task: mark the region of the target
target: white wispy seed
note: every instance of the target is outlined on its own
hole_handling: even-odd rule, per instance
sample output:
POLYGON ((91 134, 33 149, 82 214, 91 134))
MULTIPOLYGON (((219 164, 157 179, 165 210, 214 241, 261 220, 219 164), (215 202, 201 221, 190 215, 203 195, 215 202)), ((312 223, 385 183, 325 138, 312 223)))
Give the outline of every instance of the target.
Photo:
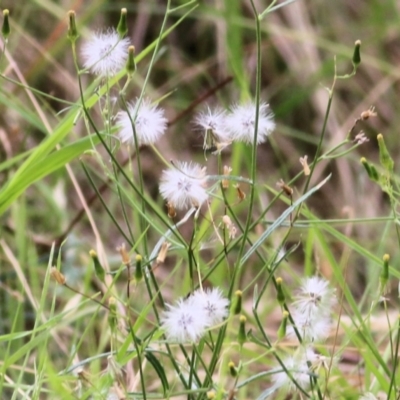
POLYGON ((121 70, 125 66, 128 56, 128 48, 130 44, 129 38, 125 38, 121 39, 118 34, 114 29, 109 29, 106 31, 96 33, 82 46, 81 53, 84 63, 84 67, 90 70, 93 74, 105 77, 109 77, 113 76, 121 70))

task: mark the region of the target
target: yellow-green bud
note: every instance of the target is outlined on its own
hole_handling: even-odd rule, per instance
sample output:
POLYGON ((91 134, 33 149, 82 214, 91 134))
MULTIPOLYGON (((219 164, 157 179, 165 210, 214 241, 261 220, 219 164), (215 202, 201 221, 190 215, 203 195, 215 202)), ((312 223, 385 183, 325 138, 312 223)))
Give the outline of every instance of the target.
POLYGON ((352 61, 354 68, 357 68, 358 66, 361 62, 360 49, 361 45, 361 41, 359 40, 358 39, 355 43, 354 51, 353 54, 352 61))
POLYGON ((373 164, 368 163, 368 162, 365 157, 362 157, 360 161, 364 167, 370 179, 375 182, 379 182, 379 176, 377 171, 373 164))
POLYGON ((127 72, 130 77, 132 77, 136 70, 135 53, 135 47, 133 46, 129 46, 128 51, 128 57, 126 67, 127 72))
POLYGON ((286 335, 287 323, 289 315, 289 312, 285 311, 283 311, 283 318, 279 327, 277 335, 279 340, 283 339, 286 335))
POLYGON ((390 173, 393 173, 394 165, 393 159, 391 157, 386 147, 384 139, 382 134, 381 133, 377 135, 378 144, 379 148, 380 162, 383 167, 390 173))
POLYGON ((236 300, 233 312, 235 316, 241 313, 242 305, 242 291, 238 290, 235 292, 236 300))
POLYGON ((389 264, 390 258, 389 254, 385 254, 383 257, 383 263, 382 270, 380 276, 380 289, 381 293, 385 293, 386 291, 387 285, 389 278, 389 264))
POLYGON ((120 38, 124 38, 128 32, 127 21, 127 10, 126 8, 122 8, 121 10, 120 19, 117 27, 117 31, 120 37, 120 38))
POLYGON ((94 250, 91 250, 89 253, 91 257, 93 260, 95 273, 98 278, 104 283, 105 281, 105 273, 104 269, 100 263, 97 254, 94 250))
POLYGON ((247 336, 245 326, 246 321, 246 317, 243 315, 241 315, 240 318, 240 323, 238 337, 238 341, 241 347, 242 347, 245 342, 246 342, 247 336))
POLYGON ((279 304, 282 305, 285 303, 285 296, 283 291, 282 286, 283 279, 279 277, 276 280, 277 299, 279 304))
POLYGON ((211 400, 215 399, 216 395, 215 391, 211 391, 207 392, 207 399, 210 400, 211 400))
POLYGON ((110 309, 110 313, 112 313, 116 314, 116 301, 115 297, 111 296, 108 301, 109 309, 110 309))
POLYGON ((10 33, 9 16, 9 11, 10 10, 6 9, 4 10, 3 11, 3 19, 2 32, 2 36, 6 39, 7 39, 10 33))
POLYGON ((117 319, 116 304, 116 300, 114 297, 110 297, 108 302, 109 308, 108 322, 111 330, 114 331, 114 330, 117 325, 117 319))
POLYGON ((233 378, 237 377, 237 373, 238 373, 237 369, 234 363, 234 362, 230 361, 232 362, 229 362, 228 366, 229 368, 230 374, 233 378))
POLYGON ((143 277, 142 264, 142 256, 140 255, 136 255, 135 259, 136 261, 135 278, 136 282, 140 282, 143 277))

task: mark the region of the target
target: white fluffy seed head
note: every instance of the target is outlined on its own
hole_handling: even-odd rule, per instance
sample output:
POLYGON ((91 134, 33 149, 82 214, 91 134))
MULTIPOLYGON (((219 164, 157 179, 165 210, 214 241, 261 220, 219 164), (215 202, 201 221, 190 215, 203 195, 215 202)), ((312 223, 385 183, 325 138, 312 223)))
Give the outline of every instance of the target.
POLYGON ((226 112, 220 108, 212 109, 207 106, 207 110, 201 112, 195 117, 194 122, 199 129, 203 131, 204 137, 204 148, 208 150, 208 144, 209 136, 217 142, 221 143, 229 141, 229 136, 225 121, 226 116, 226 112))
POLYGON ((84 67, 93 73, 105 77, 109 77, 113 76, 125 66, 128 56, 128 48, 130 44, 129 38, 125 38, 121 39, 118 34, 114 29, 109 29, 106 31, 95 33, 82 47, 81 51, 84 67))
POLYGON ((295 298, 293 305, 296 311, 297 312, 313 318, 322 317, 330 317, 332 310, 337 301, 334 289, 329 286, 329 282, 323 278, 313 276, 315 277, 306 278, 301 281, 301 286, 299 291, 295 298))
MULTIPOLYGON (((230 114, 228 114, 225 120, 226 125, 232 140, 243 142, 250 144, 254 141, 255 124, 256 118, 256 106, 253 102, 249 102, 243 105, 235 105, 233 106, 230 114)), ((275 125, 273 113, 269 110, 269 105, 265 103, 261 103, 259 107, 258 132, 257 135, 257 144, 265 142, 268 136, 275 129, 275 125)))
POLYGON ((204 310, 208 319, 208 323, 207 326, 212 326, 216 325, 220 323, 227 317, 228 313, 228 309, 229 301, 223 295, 219 288, 212 288, 214 289, 199 290, 195 291, 190 298, 197 306, 204 310))
POLYGON ((195 291, 192 295, 185 299, 179 299, 175 306, 167 305, 167 309, 161 316, 161 327, 164 329, 167 340, 183 343, 188 342, 196 342, 203 336, 207 329, 220 323, 227 317, 229 301, 223 295, 220 289, 216 288, 204 291, 200 289, 195 291))
POLYGON ((167 339, 173 341, 181 343, 190 342, 196 342, 205 332, 207 321, 206 315, 199 306, 189 301, 180 298, 175 306, 167 305, 168 309, 161 315, 161 325, 165 332, 167 339))
MULTIPOLYGON (((283 359, 283 363, 288 371, 290 372, 293 378, 302 389, 307 390, 310 385, 310 376, 313 372, 313 366, 318 358, 316 354, 311 347, 304 347, 300 346, 293 355, 283 359), (307 365, 310 361, 311 366, 307 365)), ((274 386, 290 392, 296 389, 296 386, 292 380, 284 370, 273 375, 274 382, 274 386)))
MULTIPOLYGON (((321 316, 310 316, 303 313, 299 313, 298 311, 294 311, 292 314, 295 326, 302 339, 303 343, 314 343, 321 342, 327 339, 331 332, 332 325, 332 321, 329 317, 321 316)), ((287 330, 287 336, 292 339, 297 338, 296 334, 294 330, 293 326, 289 326, 287 330)))
POLYGON ((117 119, 117 125, 120 129, 119 136, 122 142, 134 142, 134 132, 135 132, 139 145, 156 143, 165 132, 167 128, 167 119, 165 118, 163 109, 151 104, 150 99, 143 99, 140 103, 138 98, 136 101, 128 104, 128 111, 123 111, 118 114, 117 119), (133 128, 132 123, 133 121, 135 130, 133 128))
POLYGON ((170 205, 177 209, 185 209, 192 206, 199 207, 208 200, 208 194, 206 190, 207 182, 206 169, 195 163, 176 162, 175 167, 163 171, 161 178, 160 191, 163 198, 168 201, 170 205))

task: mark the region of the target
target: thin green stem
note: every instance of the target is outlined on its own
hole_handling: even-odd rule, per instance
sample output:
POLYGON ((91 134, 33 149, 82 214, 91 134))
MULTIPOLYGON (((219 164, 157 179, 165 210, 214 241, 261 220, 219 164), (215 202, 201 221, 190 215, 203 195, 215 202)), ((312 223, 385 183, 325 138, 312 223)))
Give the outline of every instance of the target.
POLYGON ((237 262, 234 268, 233 275, 229 291, 229 297, 232 296, 241 264, 241 258, 249 235, 252 217, 255 195, 255 188, 257 164, 257 143, 259 119, 260 92, 261 84, 261 36, 260 21, 253 0, 250 0, 251 7, 253 11, 256 28, 256 40, 257 56, 256 79, 255 107, 256 109, 255 113, 254 134, 252 147, 251 174, 252 185, 250 187, 249 205, 245 224, 242 237, 244 238, 241 242, 238 254, 237 262))
MULTIPOLYGON (((399 362, 399 358, 400 336, 400 318, 398 318, 397 326, 396 345, 394 351, 392 352, 393 356, 393 364, 391 376, 390 384, 387 396, 387 399, 390 399, 391 393, 392 391, 397 392, 396 388, 396 384, 395 377, 399 362)), ((390 335, 391 337, 391 332, 390 335)))
POLYGON ((129 244, 132 248, 134 243, 125 233, 111 211, 108 207, 97 187, 88 171, 84 162, 80 161, 82 167, 84 171, 86 176, 95 192, 97 196, 111 220, 114 224, 121 234, 129 244))

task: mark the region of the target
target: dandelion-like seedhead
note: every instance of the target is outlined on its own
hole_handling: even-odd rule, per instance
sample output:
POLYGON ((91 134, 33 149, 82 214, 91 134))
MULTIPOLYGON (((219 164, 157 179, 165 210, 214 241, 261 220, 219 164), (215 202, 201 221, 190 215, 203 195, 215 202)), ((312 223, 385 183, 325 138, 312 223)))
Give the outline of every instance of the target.
POLYGON ((214 288, 212 289, 206 289, 205 291, 199 290, 195 291, 191 297, 191 301, 195 303, 204 310, 209 320, 208 322, 208 326, 212 326, 216 325, 220 323, 227 317, 228 313, 228 309, 229 301, 223 295, 219 288, 214 288))
POLYGON ((207 319, 205 314, 198 305, 194 304, 190 301, 179 299, 176 306, 167 305, 168 310, 164 312, 161 318, 161 322, 166 334, 167 339, 181 343, 189 341, 192 342, 196 342, 204 333, 207 326, 207 319))
MULTIPOLYGON (((329 287, 329 282, 322 278, 318 277, 311 277, 302 280, 300 289, 291 307, 295 327, 302 338, 306 342, 317 342, 325 340, 330 335, 332 316, 332 310, 337 301, 334 288, 329 287)), ((289 337, 295 337, 294 327, 289 327, 287 333, 289 337)))
POLYGON ((84 67, 97 75, 104 77, 112 77, 124 67, 128 57, 128 48, 130 44, 129 38, 125 38, 121 39, 118 34, 114 29, 108 29, 107 31, 95 33, 90 40, 85 43, 82 48, 81 53, 84 63, 84 67))
POLYGON ((226 117, 226 112, 220 108, 212 109, 208 107, 206 111, 202 111, 196 116, 194 121, 196 126, 198 126, 204 133, 204 149, 208 149, 216 143, 211 143, 215 140, 219 143, 226 142, 230 140, 225 121, 226 117))
POLYGON ((161 177, 160 192, 163 198, 167 200, 170 205, 177 209, 185 209, 192 206, 199 207, 208 200, 208 194, 206 190, 207 180, 206 169, 195 163, 176 162, 174 167, 168 170, 164 170, 161 177))
MULTIPOLYGON (((301 313, 297 311, 292 312, 292 317, 294 321, 294 324, 303 341, 307 343, 315 342, 319 342, 323 341, 327 339, 331 331, 332 322, 330 318, 318 315, 316 316, 312 316, 301 313)), ((291 338, 295 338, 295 332, 293 326, 289 326, 287 330, 287 336, 291 338)))
POLYGON ((190 342, 195 342, 202 337, 207 329, 220 323, 227 317, 229 301, 223 297, 222 292, 217 288, 205 291, 199 290, 195 291, 191 296, 186 299, 178 299, 176 306, 172 306, 168 305, 168 310, 165 311, 161 317, 161 325, 165 332, 167 339, 181 343, 190 342))
POLYGON ((165 133, 167 126, 167 119, 165 118, 163 109, 151 104, 150 99, 143 99, 140 103, 138 98, 136 101, 128 104, 128 111, 123 111, 118 114, 117 119, 117 125, 120 127, 119 136, 122 142, 132 141, 134 144, 134 133, 135 131, 139 146, 140 145, 147 144, 153 144, 165 133), (133 128, 132 123, 133 121, 135 130, 133 128))
MULTIPOLYGON (((256 104, 249 102, 243 105, 234 105, 232 108, 231 113, 227 115, 225 122, 231 138, 233 140, 239 141, 251 144, 254 140, 254 136, 256 116, 256 104)), ((269 110, 269 105, 265 103, 261 103, 259 107, 258 132, 257 137, 257 144, 265 142, 268 136, 275 129, 275 125, 273 113, 269 110)))
POLYGON ((335 294, 335 290, 329 286, 329 282, 323 278, 317 277, 313 277, 309 278, 306 278, 302 280, 300 289, 295 299, 293 305, 299 313, 303 313, 307 315, 330 315, 332 308, 335 305, 337 300, 335 294))
POLYGON ((296 384, 292 381, 294 380, 302 389, 307 390, 310 386, 310 376, 313 372, 313 366, 318 359, 318 356, 311 347, 299 347, 293 355, 288 357, 283 360, 284 365, 294 379, 292 380, 288 374, 279 367, 280 371, 273 375, 274 387, 283 389, 287 391, 292 391, 297 389, 296 384), (310 366, 307 364, 310 363, 310 366))

